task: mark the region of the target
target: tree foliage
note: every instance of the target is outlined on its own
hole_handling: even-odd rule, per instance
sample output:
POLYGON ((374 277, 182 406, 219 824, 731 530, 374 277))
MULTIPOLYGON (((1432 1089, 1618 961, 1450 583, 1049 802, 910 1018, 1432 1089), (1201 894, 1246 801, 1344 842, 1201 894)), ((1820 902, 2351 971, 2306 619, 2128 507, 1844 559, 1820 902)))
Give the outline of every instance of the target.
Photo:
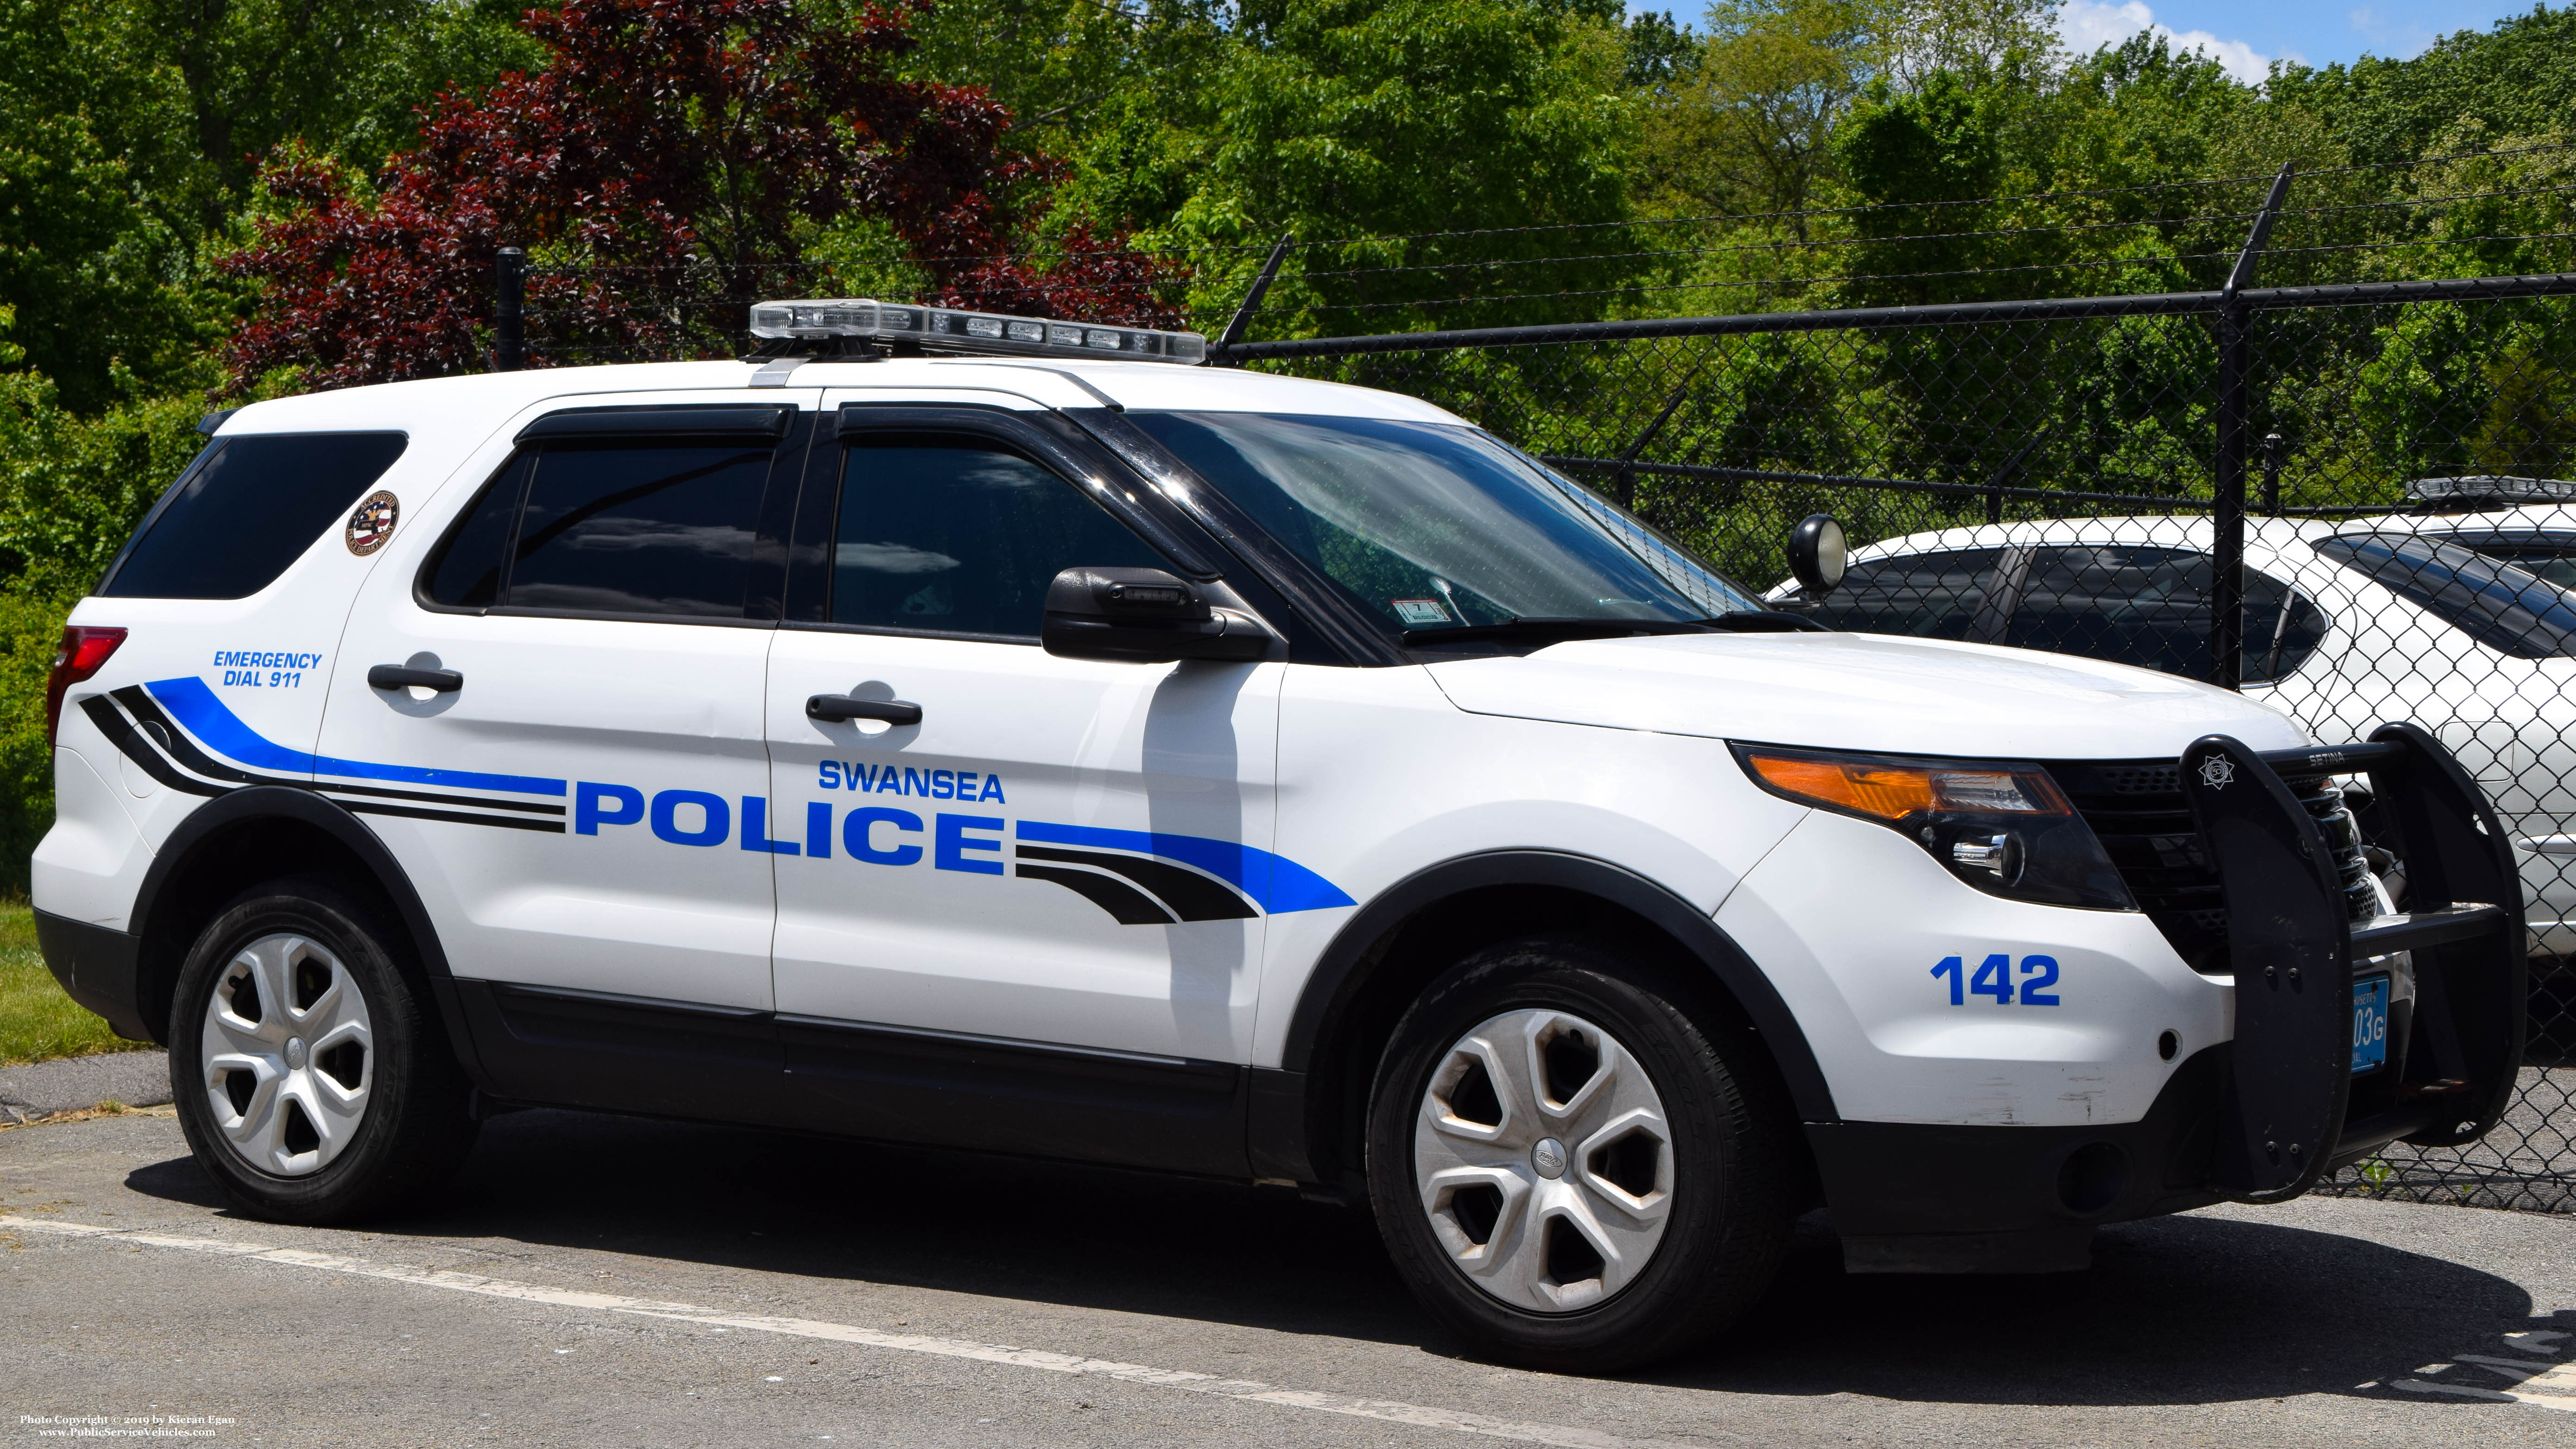
POLYGON ((547 63, 478 93, 444 93, 417 149, 393 156, 370 195, 340 168, 301 151, 287 151, 262 176, 276 208, 222 268, 261 287, 267 305, 232 338, 229 363, 236 388, 279 368, 303 366, 308 386, 338 386, 470 369, 481 360, 495 257, 510 242, 578 271, 541 269, 530 288, 540 350, 606 343, 668 354, 686 343, 652 301, 688 292, 711 261, 721 299, 739 306, 761 288, 760 266, 796 263, 814 232, 850 217, 880 218, 927 272, 930 292, 951 304, 1028 311, 1152 312, 1149 268, 1072 230, 1057 240, 1083 264, 1061 274, 1034 271, 1005 255, 1032 202, 1021 193, 1061 172, 1057 163, 1001 150, 1009 115, 980 90, 899 78, 895 63, 912 48, 908 12, 870 7, 842 20, 784 0, 575 0, 528 18, 547 63))

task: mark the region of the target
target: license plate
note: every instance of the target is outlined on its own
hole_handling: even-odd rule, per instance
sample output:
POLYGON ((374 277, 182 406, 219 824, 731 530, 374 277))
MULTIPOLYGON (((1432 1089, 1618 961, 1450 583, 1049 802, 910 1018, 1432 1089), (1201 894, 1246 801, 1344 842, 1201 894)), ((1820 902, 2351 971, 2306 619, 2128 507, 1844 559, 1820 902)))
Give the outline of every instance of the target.
POLYGON ((2386 1064, 2390 1005, 2390 977, 2376 976, 2354 981, 2353 1022, 2350 1071, 2357 1075, 2380 1068, 2386 1064))

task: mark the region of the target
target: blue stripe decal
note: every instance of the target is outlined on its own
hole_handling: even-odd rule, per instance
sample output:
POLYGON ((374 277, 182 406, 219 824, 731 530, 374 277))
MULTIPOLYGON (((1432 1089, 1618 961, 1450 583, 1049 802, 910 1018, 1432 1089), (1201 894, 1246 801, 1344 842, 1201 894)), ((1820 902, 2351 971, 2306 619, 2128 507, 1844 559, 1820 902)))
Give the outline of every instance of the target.
POLYGON ((231 711, 201 679, 191 676, 151 682, 145 687, 177 722, 204 745, 244 766, 275 772, 307 773, 467 789, 558 796, 569 793, 565 780, 352 761, 318 756, 265 739, 231 711))
POLYGON ((1016 838, 1039 843, 1115 849, 1161 856, 1201 869, 1237 887, 1270 914, 1354 905, 1354 900, 1327 880, 1293 861, 1241 843, 1186 835, 1070 825, 1022 819, 1016 825, 1016 838))

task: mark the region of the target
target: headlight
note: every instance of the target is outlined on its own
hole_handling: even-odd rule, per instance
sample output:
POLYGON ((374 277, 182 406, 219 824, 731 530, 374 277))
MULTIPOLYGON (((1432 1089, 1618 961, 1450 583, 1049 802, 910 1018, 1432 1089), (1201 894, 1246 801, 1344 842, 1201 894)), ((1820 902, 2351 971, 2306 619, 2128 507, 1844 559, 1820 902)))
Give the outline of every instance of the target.
POLYGON ((2111 910, 2136 909, 2124 883, 2097 838, 2044 769, 2034 764, 1948 760, 1823 752, 1738 743, 1730 746, 1750 777, 1764 790, 1795 802, 1880 823, 1911 837, 1955 876, 1988 894, 2047 904, 2111 910))

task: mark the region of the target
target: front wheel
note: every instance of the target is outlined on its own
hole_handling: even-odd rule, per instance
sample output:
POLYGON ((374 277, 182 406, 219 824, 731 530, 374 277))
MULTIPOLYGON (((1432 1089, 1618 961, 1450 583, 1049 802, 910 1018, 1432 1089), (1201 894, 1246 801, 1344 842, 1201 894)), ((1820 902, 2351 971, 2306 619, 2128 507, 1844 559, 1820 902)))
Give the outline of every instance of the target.
POLYGON ((1736 1318, 1766 1287, 1784 1253, 1799 1196, 1791 1123, 1746 1033, 1728 1028, 1693 984, 1584 939, 1536 938, 1477 952, 1434 984, 1400 1022, 1382 1061, 1370 1107, 1368 1185, 1383 1237, 1418 1300, 1484 1354, 1532 1367, 1591 1373, 1624 1370, 1687 1351, 1736 1318))
POLYGON ((476 1133, 467 1088, 431 1002, 396 965, 389 948, 395 939, 371 911, 327 882, 299 878, 269 883, 238 896, 200 934, 183 966, 174 996, 170 1057, 176 1110, 196 1158, 235 1205, 260 1218, 302 1223, 339 1222, 401 1209, 440 1183, 460 1164, 476 1133))

